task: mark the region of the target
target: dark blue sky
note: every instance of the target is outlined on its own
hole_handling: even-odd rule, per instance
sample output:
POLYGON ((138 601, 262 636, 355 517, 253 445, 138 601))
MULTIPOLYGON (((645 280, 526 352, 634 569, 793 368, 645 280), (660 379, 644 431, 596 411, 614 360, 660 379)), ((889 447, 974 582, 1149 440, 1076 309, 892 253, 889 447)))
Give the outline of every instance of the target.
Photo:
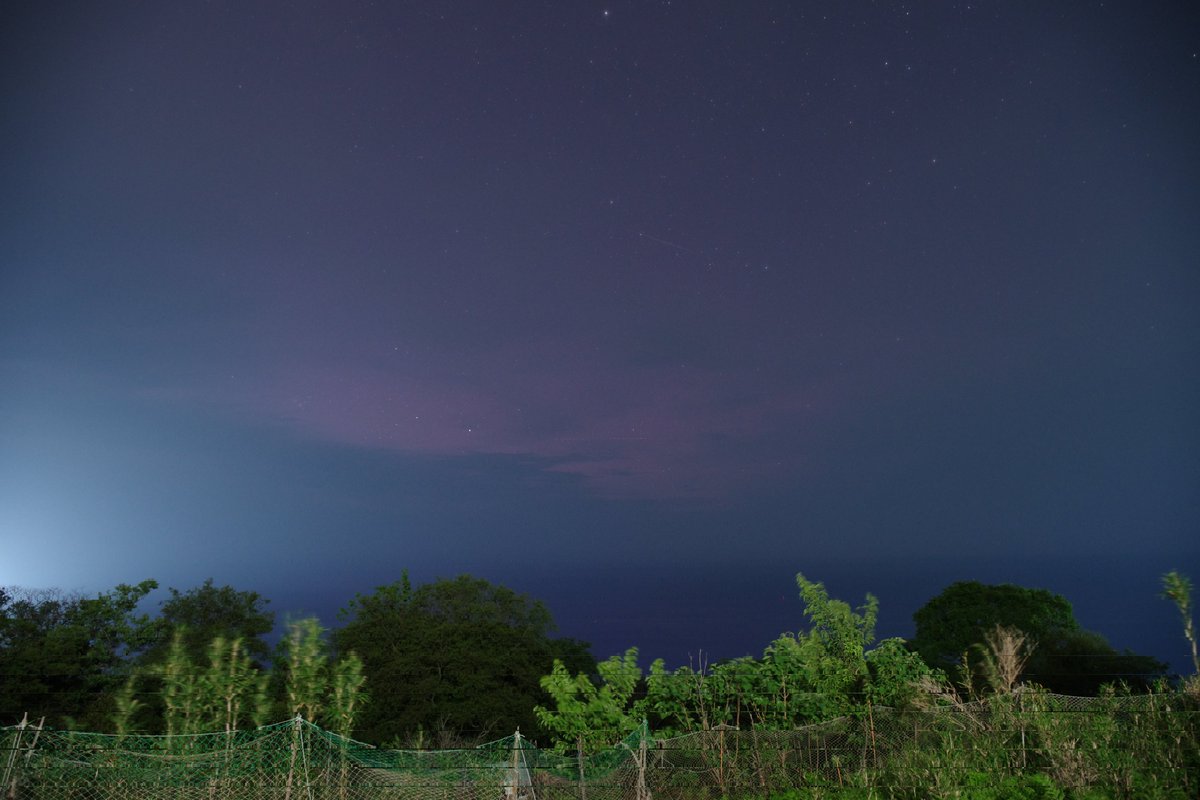
POLYGON ((1086 626, 1183 668, 1187 655, 1172 606, 1157 598, 1159 574, 1176 567, 1200 579, 1200 147, 1200 26, 1183 3, 536 2, 490 3, 29 3, 6 8, 0 51, 0 539, 0 583, 96 590, 148 577, 185 589, 208 578, 265 593, 278 610, 317 610, 328 623, 352 595, 411 572, 419 581, 469 571, 545 599, 565 633, 593 641, 600 658, 631 644, 679 663, 701 648, 719 657, 759 651, 774 634, 802 623, 792 577, 799 570, 855 603, 869 590, 882 598, 882 635, 910 633, 910 613, 955 579, 1005 580, 1064 592, 1086 626))

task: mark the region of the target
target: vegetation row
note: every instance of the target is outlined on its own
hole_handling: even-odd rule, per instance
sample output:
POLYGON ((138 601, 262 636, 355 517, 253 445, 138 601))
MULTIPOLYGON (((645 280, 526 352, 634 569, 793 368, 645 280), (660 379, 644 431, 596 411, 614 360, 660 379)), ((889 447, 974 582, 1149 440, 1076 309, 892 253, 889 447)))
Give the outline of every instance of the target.
MULTIPOLYGON (((414 587, 406 576, 355 599, 342 612, 342 626, 329 633, 314 618, 291 621, 274 651, 265 642, 275 622, 259 594, 207 583, 186 592, 173 589, 155 617, 135 612, 153 580, 88 597, 0 589, 0 710, 11 721, 37 719, 55 727, 111 731, 117 734, 235 732, 292 716, 318 723, 339 734, 392 748, 447 748, 520 730, 563 754, 599 754, 648 724, 660 740, 690 734, 787 732, 822 723, 848 720, 864 748, 885 733, 875 722, 899 713, 940 709, 959 712, 991 746, 953 746, 931 767, 928 746, 898 748, 923 755, 904 773, 924 786, 952 774, 958 790, 977 773, 988 791, 997 791, 996 775, 1013 783, 1010 796, 1084 796, 1096 786, 1097 765, 1123 763, 1121 796, 1172 796, 1177 787, 1194 795, 1200 759, 1194 720, 1200 679, 1194 675, 1173 686, 1163 680, 1164 665, 1152 658, 1114 649, 1099 635, 1080 628, 1066 599, 1043 590, 962 582, 951 585, 917 612, 914 640, 874 638, 879 603, 870 594, 858 608, 829 597, 823 584, 796 576, 807 625, 767 644, 761 656, 669 669, 659 659, 642 670, 636 647, 596 664, 581 641, 553 637, 552 617, 540 602, 468 575, 414 587), (1054 721, 1055 692, 1113 698, 1136 695, 1160 698, 1162 708, 1192 716, 1147 715, 1131 727, 1117 712, 1081 715, 1070 724, 1054 721), (1157 756, 1129 756, 1143 750, 1153 741, 1157 756)), ((1164 596, 1175 603, 1198 671, 1190 581, 1173 571, 1163 577, 1164 596)), ((944 751, 955 728, 930 734, 944 751)), ((840 788, 852 787, 855 771, 848 769, 840 788)))

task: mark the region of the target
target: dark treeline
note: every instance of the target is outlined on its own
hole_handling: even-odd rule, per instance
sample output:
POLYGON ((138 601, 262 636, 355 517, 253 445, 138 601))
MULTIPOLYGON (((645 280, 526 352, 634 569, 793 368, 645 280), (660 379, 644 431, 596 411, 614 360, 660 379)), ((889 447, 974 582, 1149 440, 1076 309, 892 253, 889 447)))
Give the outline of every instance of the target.
MULTIPOLYGON (((0 724, 15 724, 25 715, 54 727, 118 732, 179 733, 248 727, 299 715, 368 742, 402 748, 444 747, 506 735, 517 729, 562 748, 592 748, 612 743, 646 718, 658 730, 679 732, 728 727, 788 729, 874 706, 903 706, 934 685, 971 695, 1012 689, 1018 681, 1061 694, 1095 695, 1114 685, 1141 692, 1163 678, 1167 666, 1153 657, 1115 649, 1100 634, 1080 628, 1066 599, 1045 590, 964 582, 950 585, 916 612, 914 639, 875 640, 876 599, 869 595, 859 608, 828 597, 822 584, 797 576, 806 624, 765 645, 762 655, 668 671, 660 660, 643 673, 636 648, 598 664, 583 641, 557 637, 550 612, 540 601, 478 578, 464 576, 413 586, 405 573, 397 582, 354 597, 339 614, 339 626, 330 632, 314 619, 293 621, 276 647, 267 644, 277 622, 263 595, 208 582, 187 590, 171 588, 154 615, 137 611, 157 584, 150 580, 90 596, 0 587, 0 724)), ((1172 572, 1164 577, 1165 594, 1183 614, 1185 634, 1195 649, 1189 582, 1172 572)))

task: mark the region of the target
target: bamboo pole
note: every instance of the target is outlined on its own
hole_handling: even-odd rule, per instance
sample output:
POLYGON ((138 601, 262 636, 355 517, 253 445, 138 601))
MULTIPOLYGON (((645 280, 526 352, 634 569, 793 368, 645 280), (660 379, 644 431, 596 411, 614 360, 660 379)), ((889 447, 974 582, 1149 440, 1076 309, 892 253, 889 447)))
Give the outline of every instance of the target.
POLYGON ((520 758, 521 736, 518 728, 514 735, 511 761, 512 761, 510 782, 509 787, 506 787, 506 795, 514 799, 518 797, 520 786, 520 758))
POLYGON ((300 733, 302 718, 298 713, 294 721, 292 740, 291 738, 289 768, 285 788, 285 792, 284 796, 285 800, 291 800, 295 773, 295 766, 298 748, 298 741, 300 733))
POLYGON ((28 716, 27 712, 24 713, 21 721, 16 727, 16 731, 14 741, 9 753, 5 769, 4 779, 0 782, 0 786, 9 785, 10 776, 12 781, 9 787, 8 796, 11 799, 16 797, 16 788, 17 778, 13 769, 17 753, 20 747, 20 742, 27 724, 28 716))
POLYGON ((643 720, 640 732, 637 764, 638 768, 637 789, 637 800, 650 800, 650 794, 646 781, 646 772, 648 760, 648 740, 649 736, 647 721, 643 720))

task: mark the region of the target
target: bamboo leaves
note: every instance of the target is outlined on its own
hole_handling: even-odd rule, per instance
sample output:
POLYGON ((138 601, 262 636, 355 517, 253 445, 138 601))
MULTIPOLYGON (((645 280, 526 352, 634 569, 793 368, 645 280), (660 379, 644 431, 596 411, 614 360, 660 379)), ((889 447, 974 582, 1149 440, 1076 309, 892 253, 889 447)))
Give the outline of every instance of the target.
MULTIPOLYGON (((196 663, 189 654, 187 632, 180 626, 175 630, 162 663, 142 673, 135 673, 114 699, 113 726, 120 735, 130 731, 134 715, 145 705, 135 697, 136 682, 148 679, 155 684, 162 703, 163 723, 167 735, 182 735, 223 730, 229 736, 246 727, 259 727, 278 710, 269 693, 270 673, 258 667, 242 638, 215 637, 208 643, 205 663, 196 663)), ((299 715, 312 722, 322 719, 341 735, 350 736, 357 715, 365 703, 363 662, 352 652, 331 665, 321 627, 315 618, 292 622, 284 642, 281 664, 283 705, 289 715, 299 715)))
POLYGON ((266 688, 267 676, 256 669, 240 638, 228 640, 219 636, 213 639, 208 648, 208 664, 196 665, 188 655, 185 643, 185 631, 176 629, 164 662, 156 671, 162 682, 161 694, 164 702, 164 720, 168 735, 196 733, 219 729, 231 734, 248 723, 252 727, 262 724, 269 711, 266 688))
POLYGON ((287 709, 289 714, 302 717, 310 722, 325 721, 339 734, 349 737, 353 730, 356 717, 366 702, 365 679, 362 660, 352 651, 331 665, 329 661, 329 649, 324 637, 324 630, 315 617, 290 622, 283 645, 284 655, 283 667, 287 709))
POLYGON ((1200 675, 1200 655, 1198 651, 1197 635, 1195 630, 1192 613, 1192 583, 1188 578, 1177 571, 1173 570, 1163 575, 1162 580, 1164 589, 1163 596, 1175 603, 1180 613, 1184 628, 1184 634, 1191 647, 1191 656, 1195 673, 1200 675))
POLYGON ((317 618, 308 618, 290 622, 284 643, 286 656, 285 660, 287 709, 290 715, 298 715, 310 722, 315 721, 323 709, 327 685, 327 662, 326 645, 321 636, 322 630, 317 618))
POLYGON ((364 688, 366 679, 363 669, 363 662, 355 653, 351 652, 338 661, 332 669, 328 718, 335 732, 347 737, 351 735, 356 714, 366 700, 364 688))
POLYGON ((887 640, 871 651, 879 604, 871 594, 858 609, 829 597, 823 585, 798 574, 797 581, 809 623, 807 630, 783 634, 767 646, 759 659, 743 657, 696 670, 686 666, 669 673, 660 661, 652 664, 647 684, 646 707, 669 729, 680 732, 717 729, 723 726, 761 730, 787 729, 862 711, 866 702, 900 704, 912 693, 912 684, 930 671, 917 655, 908 651, 900 640, 887 640))

